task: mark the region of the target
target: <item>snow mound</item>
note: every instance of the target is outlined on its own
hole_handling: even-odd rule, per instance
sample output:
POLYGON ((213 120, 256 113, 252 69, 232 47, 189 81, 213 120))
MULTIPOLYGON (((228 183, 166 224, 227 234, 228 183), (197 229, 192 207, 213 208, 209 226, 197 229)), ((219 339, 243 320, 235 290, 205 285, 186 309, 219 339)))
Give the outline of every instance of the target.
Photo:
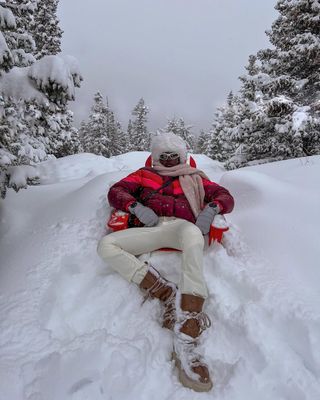
POLYGON ((58 159, 52 159, 41 163, 37 165, 37 168, 41 184, 48 184, 62 182, 76 179, 80 179, 85 177, 90 178, 100 174, 114 171, 121 167, 122 164, 120 160, 112 159, 108 159, 102 156, 98 156, 87 153, 83 153, 81 154, 73 155, 58 159))
MULTIPOLYGON (((236 209, 227 218, 231 225, 222 245, 216 244, 204 250, 204 272, 209 292, 206 310, 213 322, 213 328, 205 332, 205 345, 201 345, 215 382, 213 392, 197 394, 181 386, 171 360, 172 334, 160 327, 160 307, 157 301, 142 302, 142 295, 136 286, 126 282, 97 256, 96 249, 98 241, 106 232, 105 223, 110 212, 105 196, 110 185, 145 163, 148 153, 135 152, 108 159, 90 154, 82 154, 40 163, 41 184, 16 193, 10 191, 1 206, 0 251, 1 257, 0 306, 0 398, 13 400, 110 399, 120 400, 205 399, 234 400, 245 399, 278 400, 316 400, 320 394, 320 322, 318 281, 319 242, 317 233, 320 220, 318 209, 320 188, 320 157, 313 157, 245 168, 228 172, 222 170, 220 164, 199 155, 194 155, 199 167, 231 190, 236 200, 236 209), (305 236, 296 226, 304 222, 305 236)), ((155 252, 141 256, 145 260, 150 260, 168 279, 179 282, 180 253, 155 252)))

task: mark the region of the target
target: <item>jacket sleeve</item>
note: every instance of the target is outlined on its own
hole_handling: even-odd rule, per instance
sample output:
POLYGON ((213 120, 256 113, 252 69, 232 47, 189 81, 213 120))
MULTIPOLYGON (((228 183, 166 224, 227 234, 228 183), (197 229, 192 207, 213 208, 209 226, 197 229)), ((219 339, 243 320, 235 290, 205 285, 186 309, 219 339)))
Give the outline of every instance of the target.
POLYGON ((213 202, 219 205, 221 211, 219 212, 222 214, 230 213, 234 207, 234 201, 233 197, 227 189, 221 186, 216 183, 205 180, 204 184, 205 194, 205 203, 213 202))
POLYGON ((122 211, 128 211, 128 207, 134 202, 136 201, 135 195, 142 186, 141 170, 138 170, 124 178, 118 182, 113 185, 109 190, 108 195, 108 200, 111 206, 122 211))

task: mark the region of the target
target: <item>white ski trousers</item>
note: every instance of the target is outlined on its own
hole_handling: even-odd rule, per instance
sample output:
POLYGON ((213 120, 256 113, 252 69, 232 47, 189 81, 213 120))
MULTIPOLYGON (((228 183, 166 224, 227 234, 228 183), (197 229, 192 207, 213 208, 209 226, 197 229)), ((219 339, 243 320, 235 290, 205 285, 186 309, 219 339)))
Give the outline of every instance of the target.
POLYGON ((176 219, 161 217, 156 227, 148 227, 132 228, 111 233, 103 237, 98 244, 98 253, 104 261, 108 263, 112 268, 118 272, 128 281, 132 281, 139 285, 148 271, 148 265, 135 257, 144 253, 151 252, 160 248, 167 247, 174 248, 182 251, 182 268, 179 288, 182 294, 192 294, 206 298, 208 294, 203 275, 203 258, 204 238, 199 228, 194 224, 183 219, 176 218, 176 219))

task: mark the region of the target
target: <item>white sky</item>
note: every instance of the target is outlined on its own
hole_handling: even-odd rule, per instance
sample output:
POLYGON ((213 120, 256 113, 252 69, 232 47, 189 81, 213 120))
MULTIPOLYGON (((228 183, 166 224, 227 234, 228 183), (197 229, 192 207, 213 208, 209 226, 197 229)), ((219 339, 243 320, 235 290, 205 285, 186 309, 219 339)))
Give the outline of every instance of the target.
POLYGON ((183 117, 188 124, 193 124, 195 134, 201 129, 209 129, 212 121, 215 108, 224 102, 229 91, 239 89, 238 76, 244 73, 244 68, 250 54, 269 45, 265 30, 270 28, 277 14, 273 7, 277 0, 85 0, 60 0, 59 11, 60 25, 64 31, 62 44, 63 52, 74 56, 78 59, 84 79, 81 89, 77 90, 76 101, 69 105, 75 114, 75 124, 79 124, 81 120, 87 118, 94 93, 99 90, 104 96, 108 96, 110 105, 125 128, 131 111, 141 96, 150 108, 149 127, 154 130, 165 126, 167 118, 172 116, 183 117))

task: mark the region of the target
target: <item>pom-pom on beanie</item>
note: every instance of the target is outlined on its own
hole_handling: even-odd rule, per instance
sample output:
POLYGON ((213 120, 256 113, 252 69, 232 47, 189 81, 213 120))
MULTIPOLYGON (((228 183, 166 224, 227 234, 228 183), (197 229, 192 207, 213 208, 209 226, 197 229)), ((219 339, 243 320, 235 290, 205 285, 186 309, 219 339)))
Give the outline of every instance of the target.
POLYGON ((166 132, 168 133, 163 133, 153 137, 151 145, 151 151, 152 159, 153 163, 158 162, 160 155, 164 152, 177 152, 180 157, 180 163, 182 164, 187 162, 187 148, 186 144, 182 138, 178 136, 171 132, 166 132))

